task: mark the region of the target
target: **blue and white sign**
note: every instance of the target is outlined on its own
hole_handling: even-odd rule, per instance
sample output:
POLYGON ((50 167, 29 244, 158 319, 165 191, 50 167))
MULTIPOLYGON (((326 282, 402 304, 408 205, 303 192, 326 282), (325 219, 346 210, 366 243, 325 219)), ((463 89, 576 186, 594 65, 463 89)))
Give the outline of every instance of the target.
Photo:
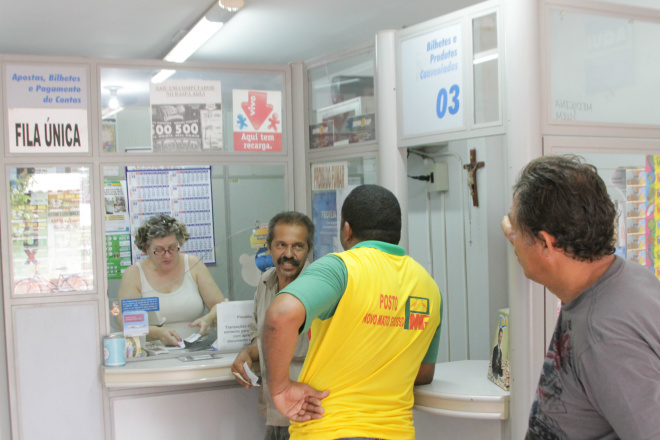
POLYGON ((87 100, 87 67, 76 66, 7 65, 5 75, 5 87, 7 99, 9 136, 9 151, 15 153, 77 153, 89 151, 87 100))
POLYGON ((401 91, 403 115, 403 137, 460 129, 464 126, 464 100, 462 78, 462 62, 463 58, 461 34, 461 23, 403 40, 401 44, 401 91))
POLYGON ((159 311, 159 297, 147 297, 145 298, 127 299, 121 301, 122 310, 123 312, 136 311, 144 311, 148 312, 153 311, 159 311))

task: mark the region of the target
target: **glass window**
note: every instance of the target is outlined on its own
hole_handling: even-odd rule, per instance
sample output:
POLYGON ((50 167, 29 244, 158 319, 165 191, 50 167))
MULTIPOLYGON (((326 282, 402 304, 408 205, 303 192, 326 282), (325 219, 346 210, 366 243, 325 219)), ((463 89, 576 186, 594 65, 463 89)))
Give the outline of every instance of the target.
POLYGON ((310 105, 309 124, 311 149, 351 144, 375 140, 374 59, 374 51, 370 50, 365 52, 309 69, 308 72, 310 105))
POLYGON ((474 124, 480 124, 499 121, 500 117, 499 74, 499 57, 498 46, 497 15, 493 13, 488 15, 474 19, 472 23, 473 41, 474 102, 474 124))
POLYGON ((660 125, 660 52, 657 42, 660 38, 660 23, 625 17, 618 17, 561 9, 550 10, 548 39, 549 45, 550 97, 548 110, 552 120, 597 123, 647 125, 660 125))
POLYGON ((329 253, 342 251, 339 234, 341 215, 341 207, 346 196, 357 186, 364 184, 377 184, 377 155, 369 155, 363 157, 312 163, 311 168, 312 219, 316 228, 313 256, 315 260, 329 253))
POLYGON ((45 295, 91 291, 94 287, 92 264, 92 241, 89 166, 67 167, 9 167, 9 175, 11 211, 11 257, 14 295, 45 295))
POLYGON ((265 152, 285 152, 283 125, 284 74, 269 72, 230 72, 177 70, 166 78, 158 78, 165 70, 108 68, 100 68, 101 84, 101 140, 102 150, 107 153, 172 153, 265 152))
MULTIPOLYGON (((285 165, 256 165, 119 166, 102 166, 105 196, 105 234, 110 322, 112 332, 120 331, 119 322, 121 315, 119 300, 122 277, 128 267, 149 258, 156 260, 171 260, 174 256, 196 255, 206 267, 215 283, 229 301, 252 300, 262 272, 273 266, 265 244, 268 221, 277 213, 287 209, 285 165), (166 214, 185 224, 190 237, 177 252, 175 243, 165 242, 144 253, 135 246, 135 234, 142 222, 157 214, 166 214)), ((188 325, 193 319, 169 316, 165 310, 160 310, 161 317, 165 318, 165 325, 178 323, 180 328, 189 329, 188 325)), ((153 290, 168 292, 167 287, 152 285, 153 290)), ((149 323, 157 317, 149 313, 149 323)), ((209 311, 204 302, 204 315, 209 311)), ((175 278, 174 283, 180 282, 181 278, 175 278)))
POLYGON ((606 184, 608 192, 616 207, 619 214, 616 220, 616 253, 622 257, 648 267, 660 276, 660 264, 656 261, 658 237, 656 225, 660 217, 655 214, 654 206, 657 190, 655 182, 657 177, 660 173, 660 156, 646 156, 642 154, 608 153, 580 153, 588 162, 596 166, 599 174, 606 184))

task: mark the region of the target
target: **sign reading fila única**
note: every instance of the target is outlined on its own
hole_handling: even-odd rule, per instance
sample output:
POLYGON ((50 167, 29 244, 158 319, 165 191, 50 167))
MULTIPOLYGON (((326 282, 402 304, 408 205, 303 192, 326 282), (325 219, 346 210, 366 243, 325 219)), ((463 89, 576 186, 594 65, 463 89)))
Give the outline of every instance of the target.
POLYGON ((7 98, 9 137, 9 151, 13 153, 80 153, 89 151, 87 100, 87 67, 77 66, 7 65, 5 73, 5 89, 7 98))

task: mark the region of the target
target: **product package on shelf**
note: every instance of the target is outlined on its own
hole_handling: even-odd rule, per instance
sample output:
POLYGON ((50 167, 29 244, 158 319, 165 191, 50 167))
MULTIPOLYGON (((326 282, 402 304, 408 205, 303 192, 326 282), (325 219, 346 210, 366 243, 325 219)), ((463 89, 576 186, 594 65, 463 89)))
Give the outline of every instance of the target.
POLYGON ((491 381, 504 390, 508 391, 510 386, 509 353, 509 308, 498 310, 498 317, 493 344, 493 348, 491 353, 487 377, 491 381))

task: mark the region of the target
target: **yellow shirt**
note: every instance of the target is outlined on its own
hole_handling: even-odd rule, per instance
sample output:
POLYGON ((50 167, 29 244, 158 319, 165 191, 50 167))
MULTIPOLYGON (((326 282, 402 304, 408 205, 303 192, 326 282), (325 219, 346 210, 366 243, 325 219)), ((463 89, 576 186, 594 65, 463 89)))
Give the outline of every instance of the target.
POLYGON ((291 424, 291 439, 308 439, 321 440, 348 437, 366 437, 408 440, 415 439, 412 417, 413 387, 420 363, 436 363, 441 317, 441 297, 437 285, 423 267, 406 255, 401 247, 381 242, 369 241, 359 244, 349 251, 327 256, 312 264, 306 272, 283 290, 299 298, 306 308, 308 328, 310 320, 312 333, 309 350, 299 380, 319 390, 329 390, 330 394, 322 403, 325 413, 321 419, 291 424), (345 290, 327 295, 327 285, 343 286, 345 276, 345 290), (337 256, 346 268, 344 273, 337 269, 337 256))

